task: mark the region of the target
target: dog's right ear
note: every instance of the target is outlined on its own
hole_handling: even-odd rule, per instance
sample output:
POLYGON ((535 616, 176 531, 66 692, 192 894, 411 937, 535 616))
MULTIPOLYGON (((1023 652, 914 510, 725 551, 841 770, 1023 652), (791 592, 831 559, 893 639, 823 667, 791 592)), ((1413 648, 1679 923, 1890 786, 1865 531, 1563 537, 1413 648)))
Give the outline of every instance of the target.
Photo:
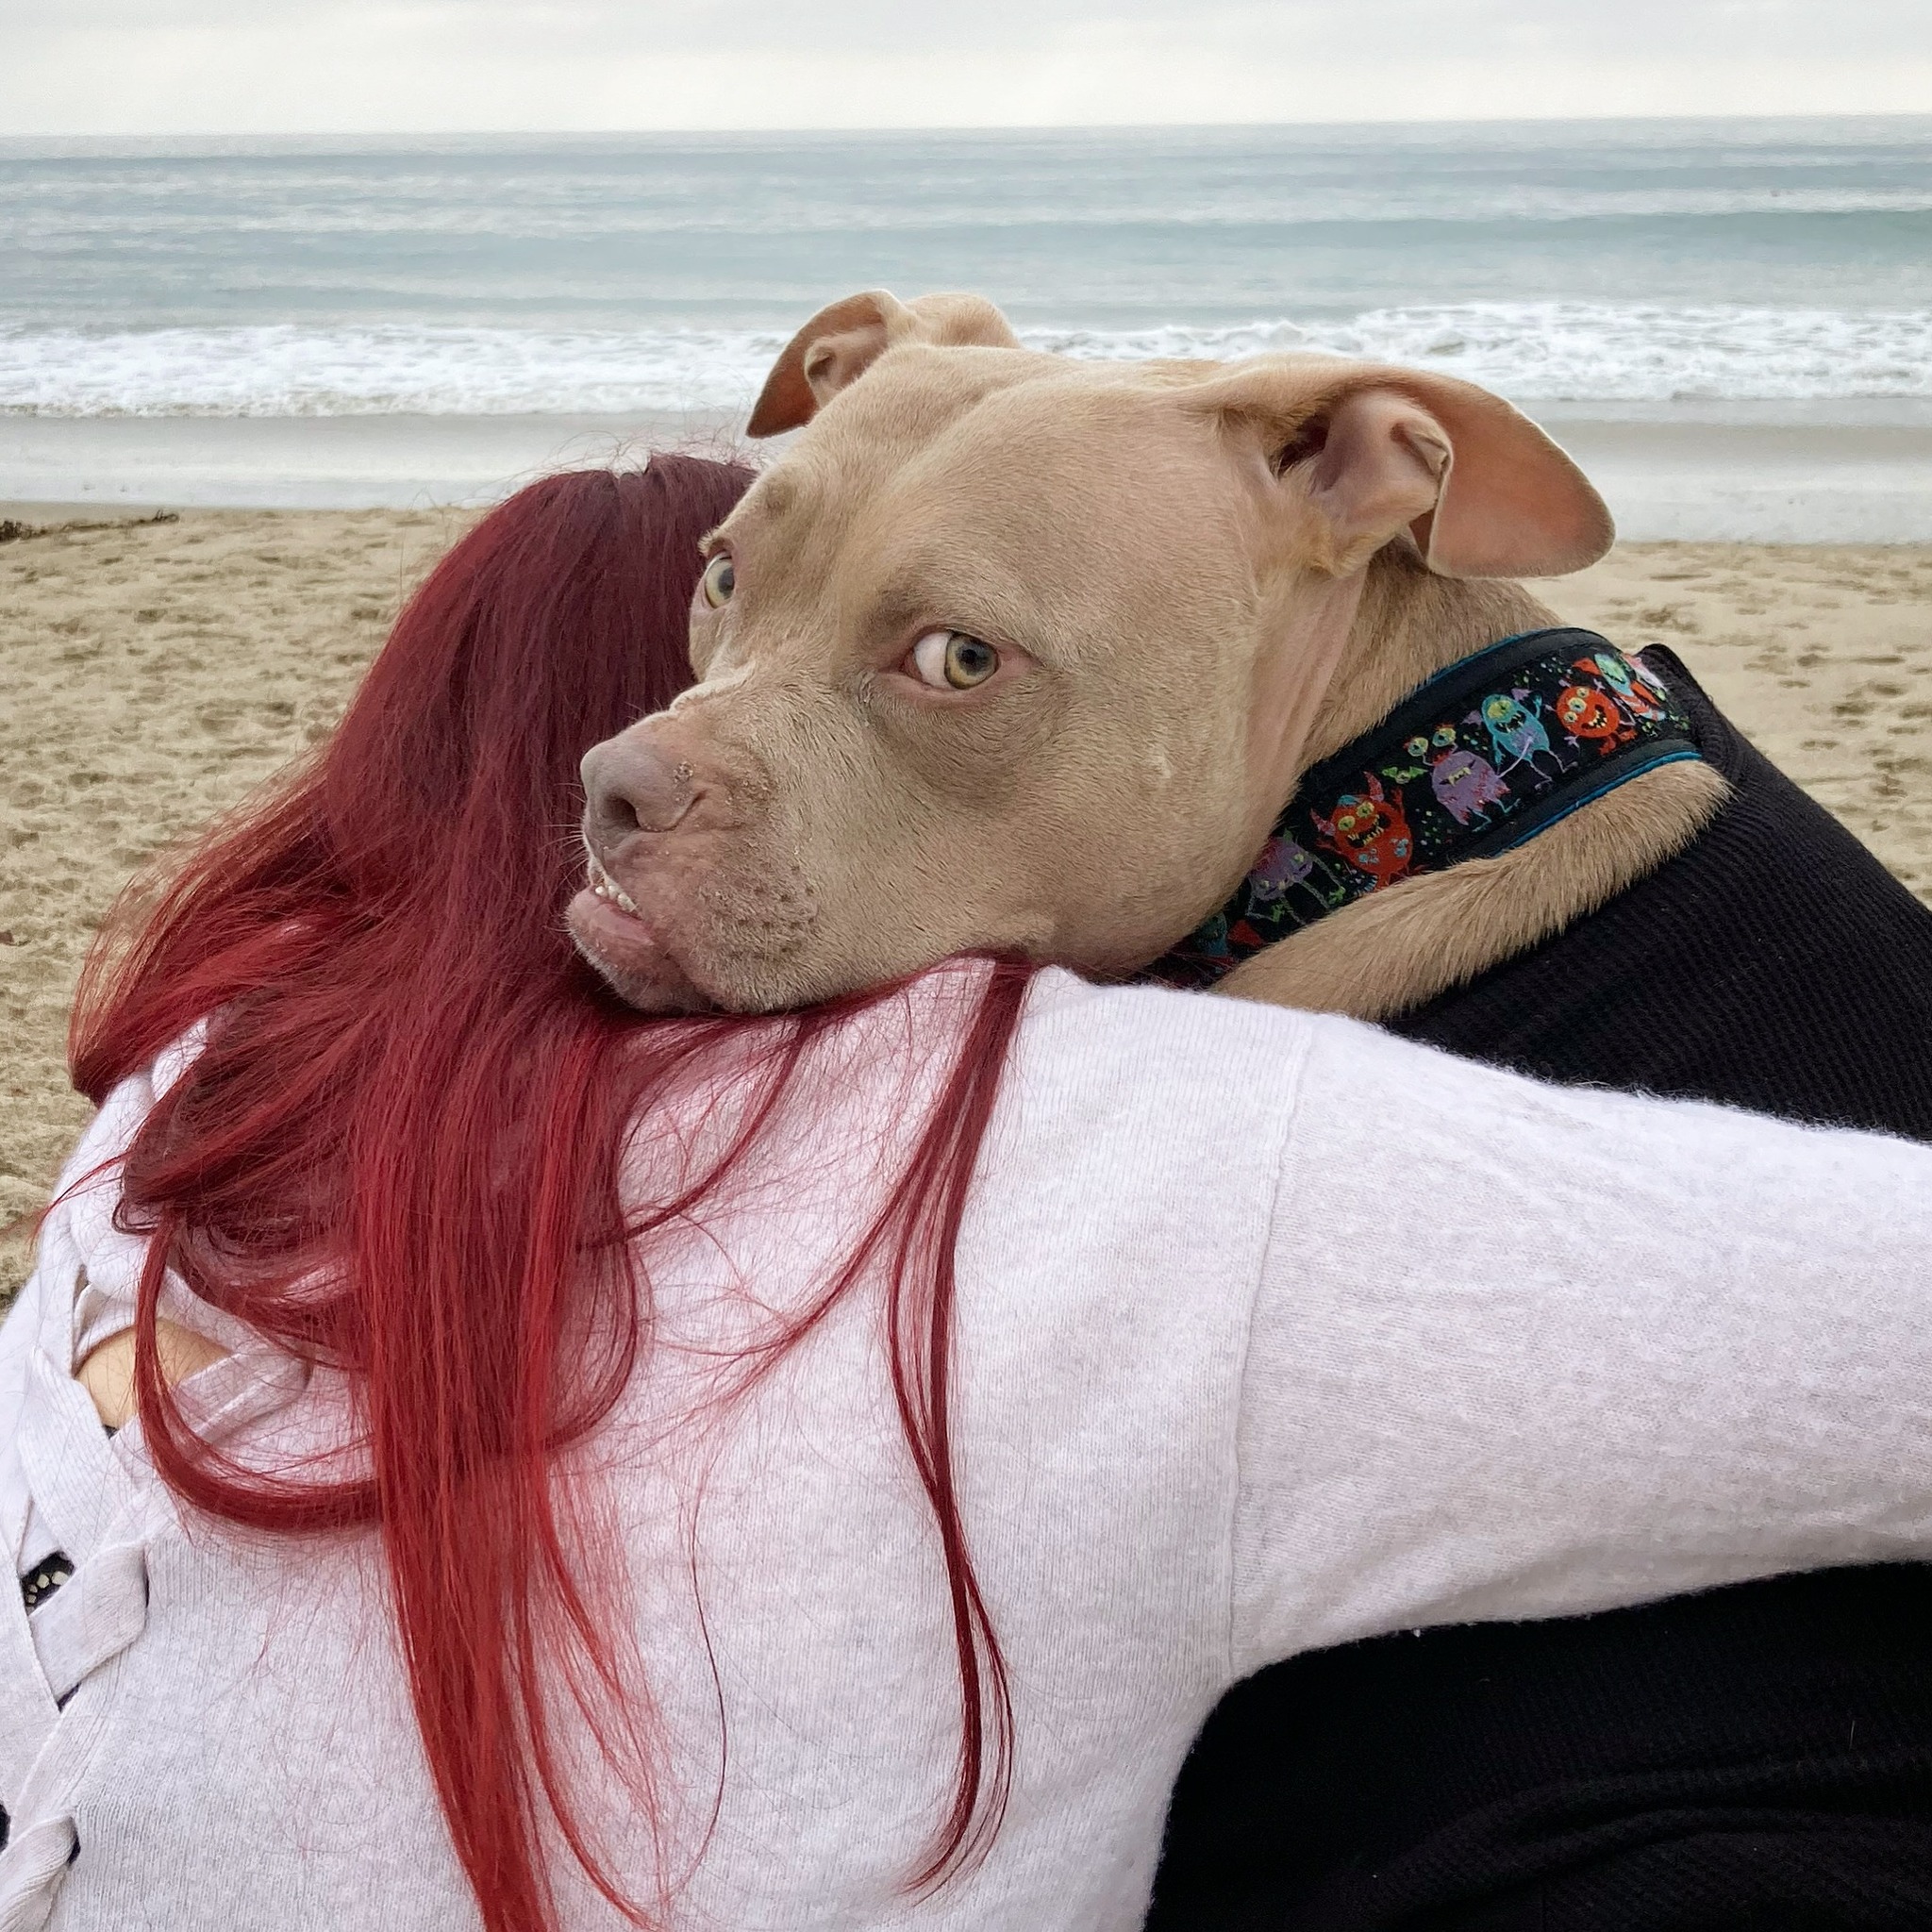
POLYGON ((1374 551, 1407 528, 1431 571, 1455 577, 1565 575, 1598 559, 1613 541, 1614 525, 1601 498, 1573 460, 1539 426, 1497 396, 1458 379, 1410 370, 1299 357, 1257 362, 1183 392, 1188 408, 1212 409, 1267 462, 1287 499, 1301 507, 1313 558, 1337 575, 1359 568, 1374 551))
POLYGON ((803 425, 835 395, 858 378, 887 348, 908 341, 938 345, 1017 348, 1020 344, 1000 310, 981 297, 961 293, 935 294, 902 303, 886 291, 874 291, 850 296, 821 310, 796 334, 776 360, 753 409, 746 432, 753 437, 768 437, 803 425))

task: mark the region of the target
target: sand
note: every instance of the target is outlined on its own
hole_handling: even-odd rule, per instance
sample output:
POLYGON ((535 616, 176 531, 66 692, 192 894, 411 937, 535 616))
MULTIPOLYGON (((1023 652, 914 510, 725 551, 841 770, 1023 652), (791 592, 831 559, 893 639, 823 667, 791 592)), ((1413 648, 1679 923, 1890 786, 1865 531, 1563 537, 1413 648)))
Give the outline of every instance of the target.
MULTIPOLYGON (((61 1061, 67 1011, 82 954, 105 908, 137 868, 230 808, 327 733, 406 592, 466 521, 461 511, 183 511, 175 521, 70 529, 0 542, 0 691, 5 693, 0 791, 0 1297, 25 1274, 25 1229, 88 1109, 67 1088, 61 1061)), ((1723 706, 1779 762, 1843 819, 1925 900, 1932 904, 1932 548, 1659 543, 1624 545, 1592 570, 1545 589, 1557 609, 1629 645, 1659 638, 1683 654, 1723 706)), ((0 519, 55 522, 60 509, 0 503, 0 519)))
MULTIPOLYGON (((0 691, 5 693, 0 778, 0 1296, 24 1279, 26 1247, 16 1224, 36 1210, 89 1108, 67 1088, 62 1062, 67 1009, 84 948, 107 907, 138 866, 230 808, 328 732, 407 591, 464 521, 451 512, 183 513, 177 522, 70 531, 0 543, 0 691)), ((48 520, 48 506, 0 505, 0 518, 48 520)))
POLYGON ((1715 700, 1772 758, 1854 830, 1922 899, 1932 905, 1932 547, 1686 544, 1621 545, 1599 565, 1541 591, 1566 619, 1590 625, 1629 647, 1660 641, 1681 655, 1715 700))

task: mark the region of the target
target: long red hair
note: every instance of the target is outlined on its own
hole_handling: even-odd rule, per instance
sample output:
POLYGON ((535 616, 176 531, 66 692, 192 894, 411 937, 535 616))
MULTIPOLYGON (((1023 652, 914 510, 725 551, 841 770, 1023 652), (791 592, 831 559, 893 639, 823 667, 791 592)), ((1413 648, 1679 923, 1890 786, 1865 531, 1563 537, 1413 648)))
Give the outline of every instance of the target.
MULTIPOLYGON (((448 1829, 491 1932, 539 1932, 556 1917, 540 1846, 553 1824, 606 1898, 641 1925, 652 1917, 591 1842, 566 1785, 553 1705, 587 1717, 648 1806, 650 1778, 614 1636, 600 1622, 559 1486, 558 1454, 606 1417, 647 1351, 650 1233, 698 1205, 752 1149, 813 1041, 877 992, 781 1019, 650 1022, 618 1003, 575 954, 560 915, 580 876, 578 761, 587 747, 668 702, 689 680, 683 638, 704 535, 749 482, 746 470, 693 458, 656 457, 643 471, 572 473, 531 485, 452 548, 405 610, 332 739, 269 798, 214 831, 155 896, 125 903, 84 971, 70 1040, 74 1083, 96 1101, 197 1021, 209 1021, 204 1050, 142 1126, 123 1172, 123 1224, 151 1235, 137 1323, 136 1396, 155 1464, 179 1498, 215 1517, 281 1534, 375 1524, 380 1532, 417 1721, 448 1829), (193 1436, 159 1371, 157 1302, 166 1269, 291 1351, 348 1370, 367 1441, 356 1472, 327 1478, 247 1468, 193 1436), (620 1155, 665 1086, 727 1045, 755 1088, 729 1151, 679 1199, 641 1214, 622 1197, 620 1155)), ((989 1840, 1004 1805, 1011 1724, 1003 1664, 964 1544, 947 1434, 954 1240, 1029 974, 996 961, 976 998, 958 1056, 894 1186, 848 1262, 767 1352, 780 1354, 874 1264, 885 1273, 893 1378, 909 1451, 938 1526, 951 1592, 963 1723, 954 1797, 912 1887, 939 1884, 989 1840)))

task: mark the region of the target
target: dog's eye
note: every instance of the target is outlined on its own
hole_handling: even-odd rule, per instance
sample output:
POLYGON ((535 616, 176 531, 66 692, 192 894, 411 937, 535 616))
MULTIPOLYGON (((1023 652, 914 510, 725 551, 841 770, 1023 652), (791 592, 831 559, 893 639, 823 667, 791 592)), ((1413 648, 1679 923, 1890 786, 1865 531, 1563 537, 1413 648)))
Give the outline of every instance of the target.
POLYGON ((914 671, 921 680, 935 689, 967 690, 984 683, 999 668, 998 651, 982 641, 957 630, 934 630, 918 639, 909 655, 914 671))
POLYGON ((700 581, 700 592, 706 604, 713 608, 721 608, 729 601, 735 589, 735 569, 732 558, 727 553, 720 553, 710 559, 700 581))

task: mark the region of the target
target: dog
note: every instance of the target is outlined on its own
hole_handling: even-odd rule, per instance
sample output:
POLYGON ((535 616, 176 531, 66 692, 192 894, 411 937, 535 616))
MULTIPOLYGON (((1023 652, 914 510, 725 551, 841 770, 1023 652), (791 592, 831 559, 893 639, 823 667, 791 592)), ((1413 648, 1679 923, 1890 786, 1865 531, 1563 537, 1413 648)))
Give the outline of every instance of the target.
MULTIPOLYGON (((1614 533, 1597 491, 1544 432, 1498 398, 1453 378, 1322 357, 1108 365, 1027 352, 986 301, 868 292, 822 310, 784 350, 752 415, 754 435, 799 432, 711 539, 691 627, 694 687, 585 759, 590 883, 569 912, 580 949, 641 1009, 772 1010, 881 981, 967 949, 1007 949, 1110 980, 1142 976, 1358 1017, 1556 1078, 1602 1080, 1932 1138, 1932 916, 1729 729, 1679 661, 1567 628, 1520 584, 1593 562, 1614 533)), ((1786 1579, 1597 1618, 1387 1639, 1283 1664, 1230 1694, 1177 1786, 1151 1924, 1164 1927, 1664 1927, 1932 1924, 1932 1588, 1904 1565, 1786 1579)))
MULTIPOLYGON (((623 761, 625 805, 590 827, 594 851, 624 851, 615 876, 648 854, 652 940, 613 921, 599 958, 641 1008, 768 1008, 817 999, 974 946, 1007 947, 1106 977, 1133 974, 1210 914, 1258 852, 1300 770, 1346 743, 1429 675, 1494 639, 1554 621, 1510 579, 1574 572, 1610 543, 1609 514, 1574 463, 1532 424, 1499 400, 1456 380, 1303 356, 1223 365, 1082 363, 1023 351, 995 309, 971 298, 866 295, 830 308, 804 329, 772 373, 752 432, 811 426, 757 482, 717 536, 691 633, 698 685, 600 759, 600 776, 623 761), (943 631, 983 642, 991 669, 969 688, 921 672, 914 647, 943 631)), ((1648 774, 1517 856, 1409 881, 1244 963, 1224 991, 1377 1019, 1470 977, 1588 910, 1689 842, 1723 802, 1723 780, 1690 762, 1648 774)))

